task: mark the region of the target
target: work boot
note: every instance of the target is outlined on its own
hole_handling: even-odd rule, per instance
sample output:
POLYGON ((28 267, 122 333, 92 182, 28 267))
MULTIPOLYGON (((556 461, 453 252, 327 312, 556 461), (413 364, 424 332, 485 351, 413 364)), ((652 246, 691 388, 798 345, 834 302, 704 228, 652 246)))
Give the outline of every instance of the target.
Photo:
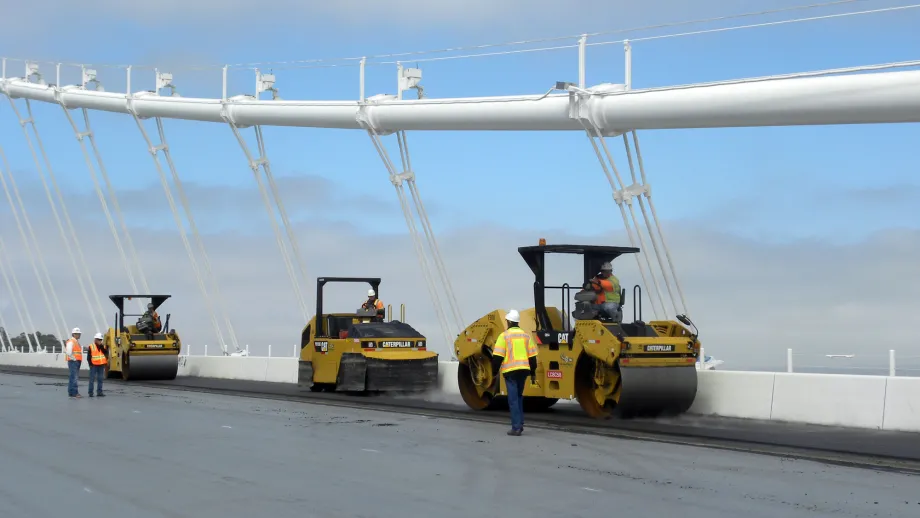
POLYGON ((98 397, 105 397, 105 394, 101 392, 98 395, 98 397))
POLYGON ((93 393, 89 393, 88 396, 88 397, 93 398, 94 396, 94 394, 93 393))
POLYGON ((522 434, 522 430, 516 430, 512 429, 507 432, 507 435, 512 436, 519 436, 522 434))

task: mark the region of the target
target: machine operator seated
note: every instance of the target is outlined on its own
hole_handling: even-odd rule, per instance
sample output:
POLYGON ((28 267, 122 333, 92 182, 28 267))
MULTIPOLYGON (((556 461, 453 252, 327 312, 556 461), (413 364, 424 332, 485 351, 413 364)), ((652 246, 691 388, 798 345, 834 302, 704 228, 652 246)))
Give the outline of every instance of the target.
POLYGON ((601 316, 616 322, 622 321, 621 297, 621 291, 619 279, 612 272, 612 266, 610 262, 606 262, 601 265, 601 272, 589 281, 590 287, 596 295, 594 300, 593 309, 597 311, 601 316))
POLYGON ((149 303, 147 307, 147 311, 139 318, 136 325, 139 333, 146 334, 154 334, 159 333, 162 329, 162 325, 159 317, 152 303, 149 303))
POLYGON ((376 297, 376 292, 372 289, 368 289, 368 298, 361 306, 362 311, 376 311, 377 319, 383 320, 385 316, 385 310, 384 305, 381 300, 376 297))

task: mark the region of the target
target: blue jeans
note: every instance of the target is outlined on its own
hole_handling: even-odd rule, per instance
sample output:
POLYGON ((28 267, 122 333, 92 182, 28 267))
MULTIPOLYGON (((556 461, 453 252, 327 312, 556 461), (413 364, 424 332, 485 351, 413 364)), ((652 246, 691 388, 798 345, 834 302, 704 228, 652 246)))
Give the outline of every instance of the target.
POLYGON ((101 395, 103 392, 103 379, 105 375, 105 365, 96 366, 94 365, 90 365, 89 381, 88 386, 88 392, 91 397, 94 393, 93 387, 94 379, 96 380, 96 392, 101 395))
POLYGON ((612 319, 616 319, 619 313, 620 308, 621 304, 617 302, 603 302, 605 303, 595 305, 595 309, 601 313, 605 313, 607 317, 612 319))
POLYGON ((68 391, 68 395, 72 397, 78 395, 78 382, 79 370, 81 365, 81 361, 68 361, 69 372, 68 391))
POLYGON ((523 430, 524 423, 523 408, 523 397, 524 385, 526 378, 530 373, 524 370, 514 371, 504 375, 508 396, 508 401, 511 417, 511 425, 513 430, 518 431, 523 430))

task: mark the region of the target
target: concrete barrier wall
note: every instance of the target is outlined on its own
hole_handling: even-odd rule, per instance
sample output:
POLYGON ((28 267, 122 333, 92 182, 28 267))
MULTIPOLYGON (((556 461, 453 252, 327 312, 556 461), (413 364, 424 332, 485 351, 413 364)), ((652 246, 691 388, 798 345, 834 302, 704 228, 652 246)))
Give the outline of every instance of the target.
MULTIPOLYGON (((838 426, 920 432, 920 378, 797 373, 778 373, 735 371, 699 371, 699 386, 696 399, 689 412, 693 414, 838 426)), ((181 356, 178 376, 249 380, 283 383, 297 383, 297 358, 232 357, 214 356, 181 356)), ((32 354, 0 353, 0 365, 66 368, 63 354, 32 354)), ((444 361, 439 363, 439 387, 444 394, 457 395, 457 362, 444 361)))

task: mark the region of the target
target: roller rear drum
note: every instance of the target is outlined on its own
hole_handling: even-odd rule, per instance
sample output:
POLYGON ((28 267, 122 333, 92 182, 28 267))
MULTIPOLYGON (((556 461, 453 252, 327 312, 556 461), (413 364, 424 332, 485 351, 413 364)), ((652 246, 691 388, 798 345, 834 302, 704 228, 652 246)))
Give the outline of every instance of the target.
POLYGON ((126 358, 126 362, 122 367, 122 379, 126 380, 172 380, 177 377, 179 355, 137 355, 129 353, 126 358))

